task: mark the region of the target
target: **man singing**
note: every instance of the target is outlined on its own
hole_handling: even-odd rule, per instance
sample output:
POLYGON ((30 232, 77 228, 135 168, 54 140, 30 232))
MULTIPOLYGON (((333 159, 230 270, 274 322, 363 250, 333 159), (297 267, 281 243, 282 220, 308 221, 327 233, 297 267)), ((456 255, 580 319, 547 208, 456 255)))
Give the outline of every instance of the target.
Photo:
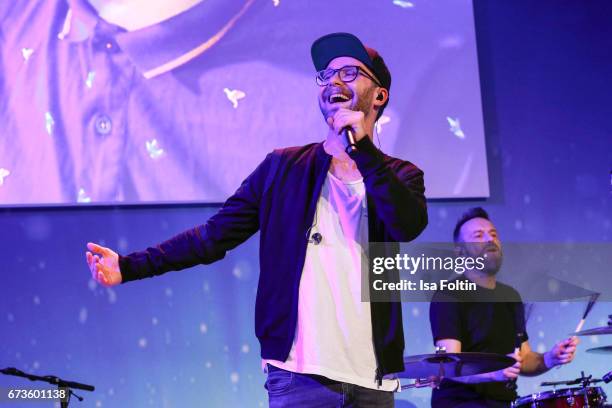
POLYGON ((319 88, 318 102, 328 129, 325 142, 276 150, 268 155, 214 216, 205 223, 146 250, 123 256, 91 242, 86 257, 94 279, 109 286, 216 261, 260 230, 260 276, 255 309, 256 334, 260 342, 262 363, 268 375, 266 383, 271 407, 394 407, 393 393, 400 385, 392 374, 403 370, 404 339, 400 304, 395 302, 362 303, 361 294, 362 267, 367 267, 366 250, 369 241, 388 242, 410 241, 417 237, 428 224, 422 171, 410 163, 383 154, 373 143, 374 124, 388 103, 391 75, 382 57, 350 33, 334 33, 320 38, 312 44, 311 52, 319 88))
POLYGON ((484 268, 467 270, 460 279, 476 283, 477 290, 473 292, 446 292, 440 291, 435 294, 430 307, 430 322, 435 345, 446 349, 448 353, 469 352, 482 352, 504 354, 510 354, 517 360, 513 366, 494 372, 443 380, 438 389, 433 390, 431 407, 510 407, 511 402, 517 397, 515 381, 519 375, 535 376, 543 373, 555 366, 569 363, 573 360, 578 340, 576 336, 559 342, 549 351, 543 354, 532 351, 526 335, 524 309, 520 295, 514 288, 497 281, 496 276, 502 264, 502 251, 498 233, 485 210, 479 207, 470 209, 458 220, 453 235, 458 256, 485 259, 484 268))

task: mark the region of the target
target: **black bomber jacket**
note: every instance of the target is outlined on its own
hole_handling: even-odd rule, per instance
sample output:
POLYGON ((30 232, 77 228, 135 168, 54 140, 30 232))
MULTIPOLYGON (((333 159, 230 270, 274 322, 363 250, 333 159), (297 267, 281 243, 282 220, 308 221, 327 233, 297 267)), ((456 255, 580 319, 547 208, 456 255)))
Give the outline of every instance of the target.
MULTIPOLYGON (((208 264, 223 258, 227 252, 243 242, 260 230, 260 274, 255 313, 256 333, 261 345, 261 358, 285 361, 290 351, 295 333, 297 318, 299 285, 307 248, 307 232, 312 224, 316 206, 332 157, 325 152, 322 142, 303 146, 275 150, 246 178, 238 189, 206 223, 184 232, 154 247, 119 258, 123 282, 155 276, 171 270, 179 270, 199 264, 208 264)), ((417 237, 427 225, 427 213, 424 189, 423 172, 411 163, 385 155, 375 147, 369 138, 365 137, 358 142, 356 151, 350 153, 364 179, 368 206, 369 242, 407 242, 417 237)), ((374 346, 377 363, 376 379, 380 382, 383 375, 404 370, 403 358, 404 344, 401 304, 395 301, 370 303, 374 346)))

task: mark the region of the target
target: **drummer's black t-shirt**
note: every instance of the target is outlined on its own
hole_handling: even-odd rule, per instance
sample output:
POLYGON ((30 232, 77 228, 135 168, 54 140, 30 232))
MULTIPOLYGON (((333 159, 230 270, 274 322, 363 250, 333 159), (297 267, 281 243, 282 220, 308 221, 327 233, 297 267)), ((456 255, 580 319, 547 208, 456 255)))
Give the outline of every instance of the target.
MULTIPOLYGON (((527 340, 523 303, 519 293, 510 286, 497 282, 495 289, 488 289, 478 286, 476 291, 444 292, 439 291, 434 295, 430 308, 430 320, 434 343, 441 339, 455 339, 461 342, 461 352, 481 352, 504 354, 511 354, 518 343, 527 340)), ((462 402, 481 400, 492 400, 511 401, 517 398, 516 390, 507 387, 505 382, 494 382, 474 384, 466 384, 444 379, 438 389, 433 389, 432 400, 432 408, 452 407, 462 402)))

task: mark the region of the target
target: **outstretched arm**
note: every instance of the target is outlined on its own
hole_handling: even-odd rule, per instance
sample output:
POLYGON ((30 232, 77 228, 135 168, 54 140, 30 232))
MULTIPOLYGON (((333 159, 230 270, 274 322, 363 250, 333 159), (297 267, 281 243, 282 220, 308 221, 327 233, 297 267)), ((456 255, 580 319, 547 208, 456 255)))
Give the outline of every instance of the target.
POLYGON ((89 251, 86 256, 93 278, 106 286, 154 276, 170 271, 181 270, 199 264, 208 264, 223 258, 227 252, 246 240, 259 229, 259 206, 273 153, 271 153, 241 185, 237 191, 224 203, 223 207, 204 224, 186 231, 156 246, 124 256, 119 255, 110 249, 94 244, 88 244, 89 251))

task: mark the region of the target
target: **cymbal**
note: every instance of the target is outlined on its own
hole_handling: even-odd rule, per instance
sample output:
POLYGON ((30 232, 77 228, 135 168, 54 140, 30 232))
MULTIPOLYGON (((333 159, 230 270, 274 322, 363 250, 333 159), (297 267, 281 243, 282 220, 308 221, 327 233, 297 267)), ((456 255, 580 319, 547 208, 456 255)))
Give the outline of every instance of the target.
POLYGON ((448 378, 485 373, 500 370, 508 367, 516 363, 513 358, 503 355, 491 353, 487 353, 465 352, 466 353, 439 353, 408 356, 404 357, 405 371, 396 375, 401 378, 426 378, 432 376, 436 376, 448 378))
POLYGON ((579 336, 583 336, 598 335, 612 334, 612 326, 602 326, 604 327, 599 327, 580 331, 575 333, 571 333, 571 335, 579 336))
POLYGON ((599 354, 612 354, 612 346, 601 346, 603 347, 598 347, 585 350, 590 353, 599 354))

